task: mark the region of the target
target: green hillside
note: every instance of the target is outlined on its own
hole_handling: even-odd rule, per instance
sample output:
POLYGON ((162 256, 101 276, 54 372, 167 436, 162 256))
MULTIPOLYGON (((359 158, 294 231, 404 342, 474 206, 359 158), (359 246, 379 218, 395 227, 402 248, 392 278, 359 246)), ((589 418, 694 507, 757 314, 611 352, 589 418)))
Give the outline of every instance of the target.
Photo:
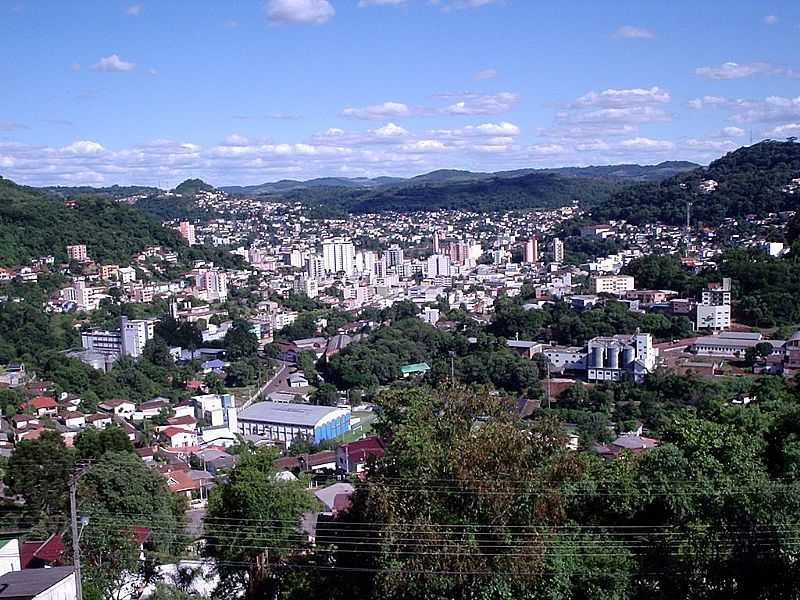
POLYGON ((624 219, 635 223, 660 222, 677 225, 684 223, 687 202, 692 202, 692 220, 703 224, 714 225, 726 218, 744 218, 748 215, 763 215, 770 212, 796 210, 800 200, 800 192, 788 193, 785 188, 794 178, 800 178, 800 144, 793 141, 765 141, 754 145, 740 148, 711 163, 707 168, 700 168, 668 178, 658 183, 649 183, 624 187, 592 210, 592 218, 597 221, 624 219), (716 188, 712 191, 703 191, 703 181, 716 181, 716 188))
POLYGON ((19 265, 43 255, 54 255, 57 260, 66 260, 66 245, 85 243, 91 257, 97 261, 126 263, 131 256, 147 246, 156 244, 177 250, 186 245, 178 234, 165 228, 134 208, 102 197, 82 197, 74 206, 65 204, 63 200, 51 197, 32 188, 17 185, 9 180, 0 178, 0 265, 9 266, 19 265))

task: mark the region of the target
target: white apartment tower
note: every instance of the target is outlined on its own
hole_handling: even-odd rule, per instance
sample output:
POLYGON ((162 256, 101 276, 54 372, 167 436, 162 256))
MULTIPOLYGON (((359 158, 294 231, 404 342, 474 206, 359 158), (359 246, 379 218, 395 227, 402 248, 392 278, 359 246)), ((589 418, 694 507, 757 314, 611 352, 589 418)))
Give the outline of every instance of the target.
POLYGON ((556 263, 562 263, 565 258, 565 250, 563 241, 559 238, 553 238, 553 261, 556 263))
POLYGON ((325 273, 325 266, 323 258, 317 255, 310 255, 306 261, 306 272, 308 277, 314 279, 321 279, 325 273))
POLYGON ((217 301, 224 302, 227 298, 227 275, 223 272, 216 269, 200 269, 195 272, 195 282, 198 289, 206 292, 207 301, 217 301))
POLYGON ((404 254, 403 249, 398 246, 397 244, 393 244, 386 252, 387 264, 387 268, 395 267, 399 271, 402 267, 404 260, 404 254))
POLYGON ((354 269, 355 257, 355 250, 352 241, 346 238, 335 238, 323 241, 323 263, 326 271, 334 273, 343 272, 347 275, 351 275, 354 269))

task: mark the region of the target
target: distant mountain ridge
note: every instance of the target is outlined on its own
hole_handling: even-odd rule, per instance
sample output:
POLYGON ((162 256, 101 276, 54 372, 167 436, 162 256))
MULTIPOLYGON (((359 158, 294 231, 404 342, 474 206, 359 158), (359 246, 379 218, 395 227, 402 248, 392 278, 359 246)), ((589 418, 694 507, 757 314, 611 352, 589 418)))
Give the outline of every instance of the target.
POLYGON ((445 184, 496 179, 500 178, 505 179, 520 177, 537 173, 552 173, 568 177, 576 177, 594 179, 652 181, 663 179, 677 173, 701 167, 697 164, 685 161, 668 161, 653 165, 624 164, 581 167, 565 167, 545 169, 526 169, 492 172, 478 172, 450 169, 441 169, 408 178, 393 177, 359 178, 334 177, 318 178, 304 181, 298 180, 282 180, 247 186, 224 186, 218 189, 232 194, 251 195, 272 194, 304 189, 323 188, 371 189, 381 187, 403 187, 427 184, 445 184))

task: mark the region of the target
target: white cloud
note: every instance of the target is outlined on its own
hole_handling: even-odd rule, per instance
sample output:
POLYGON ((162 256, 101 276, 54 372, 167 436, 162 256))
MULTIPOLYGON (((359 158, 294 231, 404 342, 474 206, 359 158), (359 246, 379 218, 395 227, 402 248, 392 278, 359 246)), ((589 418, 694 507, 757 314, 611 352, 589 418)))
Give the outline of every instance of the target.
POLYGON ((497 70, 490 68, 488 69, 484 69, 477 72, 473 75, 473 78, 478 81, 495 79, 498 74, 497 70))
POLYGON ((551 156, 564 154, 566 152, 566 148, 559 144, 537 144, 530 146, 529 151, 536 156, 551 156))
POLYGON ((250 144, 250 140, 245 136, 235 133, 230 135, 225 138, 225 145, 234 146, 246 146, 250 144))
POLYGON ((77 154, 96 154, 104 151, 104 147, 100 144, 94 141, 80 140, 82 141, 77 141, 63 148, 64 151, 77 154))
POLYGON ((520 128, 516 125, 510 122, 503 121, 499 123, 485 123, 477 125, 469 125, 462 128, 454 129, 440 129, 429 132, 432 135, 449 139, 456 138, 484 137, 501 138, 512 138, 520 134, 520 128))
POLYGON ((412 152, 419 152, 440 151, 447 150, 445 144, 437 140, 424 139, 404 144, 400 147, 403 151, 412 152))
POLYGON ((711 79, 722 80, 726 80, 742 78, 760 74, 777 75, 785 75, 792 76, 793 71, 775 67, 767 63, 761 62, 757 62, 742 64, 734 62, 726 62, 719 66, 709 66, 699 67, 695 69, 695 73, 700 76, 711 79))
POLYGON ((723 106, 729 102, 727 98, 716 96, 707 95, 700 98, 690 99, 688 102, 689 107, 696 109, 701 109, 708 106, 723 106))
POLYGON ((409 132, 405 129, 391 122, 373 131, 374 134, 381 137, 387 137, 406 136, 409 132))
POLYGON ((124 61, 116 53, 100 59, 92 68, 95 70, 105 72, 127 72, 131 71, 136 67, 135 63, 124 61))
POLYGON ((142 12, 144 8, 142 4, 132 4, 127 7, 125 11, 127 15, 132 16, 139 16, 142 12))
POLYGON ((335 10, 332 4, 327 0, 268 0, 266 4, 267 17, 271 21, 277 23, 300 24, 308 24, 317 25, 325 23, 335 15, 335 10))
POLYGON ((399 6, 405 4, 407 0, 359 0, 358 6, 362 8, 366 7, 375 6, 399 6))
POLYGON ((612 37, 626 39, 651 39, 655 37, 655 34, 652 30, 631 25, 626 25, 620 27, 612 33, 612 37))
POLYGON ((670 101, 671 97, 669 92, 659 87, 655 86, 650 88, 612 89, 607 89, 600 92, 591 91, 577 99, 574 104, 575 107, 626 107, 638 105, 665 103, 670 101))
POLYGON ((733 126, 724 127, 721 131, 722 135, 729 137, 741 137, 745 135, 745 130, 741 128, 733 126))
POLYGON ((731 140, 713 140, 691 139, 687 139, 684 144, 688 148, 697 150, 712 151, 717 154, 727 152, 736 148, 737 144, 731 140))
POLYGON ((779 18, 777 16, 773 15, 768 15, 763 18, 763 20, 764 24, 769 25, 774 25, 778 23, 779 22, 779 18))
POLYGON ((800 136, 800 121, 795 123, 787 123, 776 127, 766 132, 766 135, 770 137, 780 138, 785 137, 795 137, 800 136))
POLYGON ((608 108, 576 112, 563 111, 557 114, 557 119, 566 123, 587 124, 638 124, 671 121, 671 114, 661 109, 648 106, 634 106, 623 108, 608 108))
POLYGON ((408 105, 398 102, 389 101, 381 104, 362 107, 347 107, 342 111, 342 115, 347 117, 359 119, 383 119, 389 117, 405 117, 412 116, 412 110, 408 105))
POLYGON ((671 150, 675 148, 675 144, 673 142, 666 140, 659 140, 643 137, 637 137, 631 139, 623 140, 620 145, 625 149, 645 151, 661 152, 671 150))
POLYGON ((592 139, 584 142, 578 143, 575 146, 576 149, 581 152, 586 152, 590 151, 594 152, 599 151, 606 151, 611 148, 610 144, 600 139, 592 139))
POLYGON ((501 92, 493 95, 484 95, 472 93, 459 94, 455 96, 462 98, 460 100, 438 111, 442 114, 459 115, 489 115, 505 113, 513 109, 519 99, 519 95, 511 92, 501 92))
POLYGON ((733 120, 738 123, 771 122, 791 121, 800 118, 800 96, 792 98, 777 96, 771 96, 762 101, 734 100, 726 107, 733 112, 733 120))

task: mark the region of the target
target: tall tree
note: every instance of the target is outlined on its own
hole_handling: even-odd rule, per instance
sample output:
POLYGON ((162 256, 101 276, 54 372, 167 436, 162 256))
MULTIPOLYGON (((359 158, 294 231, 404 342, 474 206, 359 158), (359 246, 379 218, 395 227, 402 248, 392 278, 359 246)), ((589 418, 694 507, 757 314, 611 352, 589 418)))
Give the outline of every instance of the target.
POLYGON ((306 546, 298 541, 301 515, 316 508, 316 501, 307 491, 303 481, 287 481, 278 478, 273 463, 278 454, 272 449, 245 449, 241 453, 239 462, 226 481, 217 486, 211 494, 206 522, 206 553, 217 561, 220 580, 216 593, 223 597, 233 597, 241 593, 249 600, 277 597, 285 578, 289 573, 286 563, 292 556, 298 554, 306 546), (238 563, 250 565, 246 570, 232 566, 238 563), (232 522, 242 523, 237 528, 229 527, 232 522))

